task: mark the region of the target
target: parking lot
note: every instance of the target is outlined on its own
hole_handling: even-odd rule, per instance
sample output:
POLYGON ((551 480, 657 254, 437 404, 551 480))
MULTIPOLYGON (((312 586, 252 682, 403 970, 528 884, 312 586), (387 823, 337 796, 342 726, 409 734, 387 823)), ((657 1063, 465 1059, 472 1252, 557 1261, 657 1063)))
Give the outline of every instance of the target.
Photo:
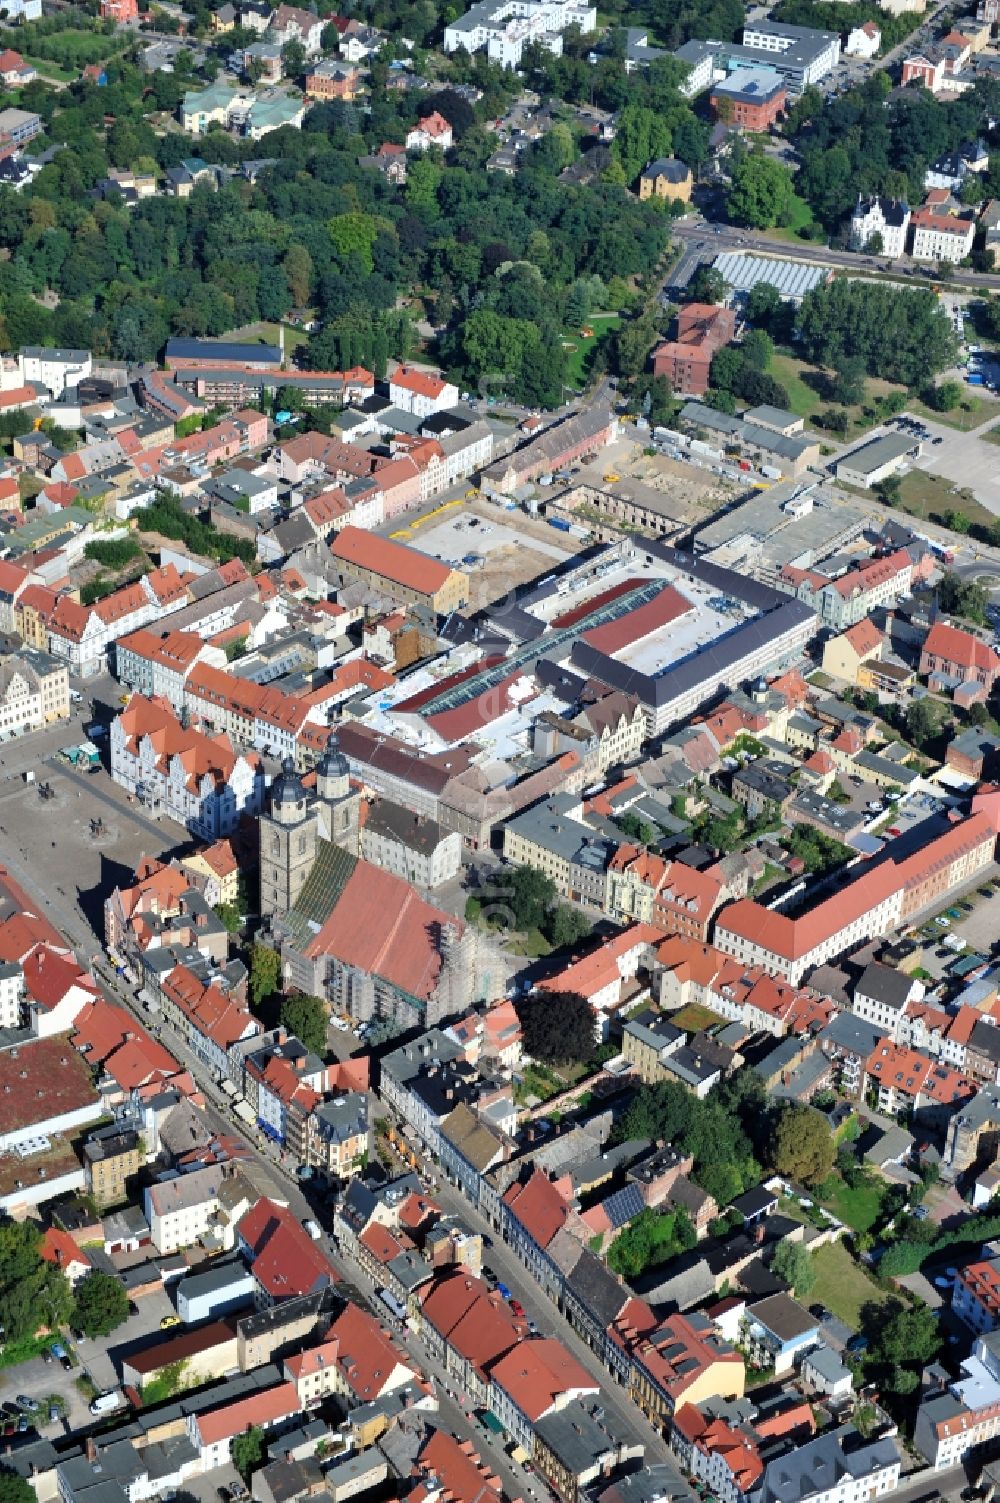
MULTIPOLYGON (((74 1429, 92 1423, 87 1400, 77 1386, 75 1380, 84 1370, 78 1367, 71 1372, 64 1371, 57 1360, 45 1363, 40 1355, 18 1366, 0 1370, 0 1403, 6 1404, 13 1403, 18 1395, 25 1395, 35 1400, 40 1406, 30 1417, 35 1424, 38 1433, 48 1438, 55 1438, 74 1429), (48 1399, 54 1395, 61 1396, 65 1406, 64 1417, 54 1422, 48 1419, 48 1399)), ((30 1431, 23 1439, 32 1438, 30 1431)))
POLYGON ((972 948, 985 954, 989 955, 1000 937, 1000 891, 995 891, 992 897, 988 899, 977 898, 973 912, 952 927, 954 932, 972 948))
MULTIPOLYGON (((997 413, 971 432, 962 432, 928 419, 923 422, 932 437, 924 443, 924 451, 915 467, 953 482, 957 489, 968 489, 982 505, 995 514, 1000 515, 1000 469, 997 446, 980 436, 1000 420, 1000 408, 997 413)), ((960 510, 960 500, 955 503, 960 510)))
POLYGON ((163 1318, 177 1313, 166 1290, 159 1289, 151 1293, 138 1296, 126 1322, 115 1330, 111 1338, 95 1340, 81 1339, 76 1345, 77 1354, 91 1376, 98 1389, 102 1391, 116 1387, 120 1381, 121 1359, 133 1349, 178 1333, 174 1331, 161 1334, 160 1323, 163 1318))
POLYGON ((560 532, 545 523, 483 503, 477 510, 464 507, 414 530, 407 544, 427 555, 438 558, 469 574, 472 609, 479 609, 563 562, 582 546, 582 540, 560 532))

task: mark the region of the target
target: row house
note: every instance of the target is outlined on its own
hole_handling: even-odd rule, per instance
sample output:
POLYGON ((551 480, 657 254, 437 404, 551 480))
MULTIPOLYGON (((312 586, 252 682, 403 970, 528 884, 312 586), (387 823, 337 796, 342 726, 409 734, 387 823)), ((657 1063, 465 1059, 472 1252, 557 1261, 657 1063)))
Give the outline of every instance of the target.
POLYGON ((416 1321, 432 1364, 440 1366, 476 1407, 487 1407, 490 1399, 490 1371, 493 1365, 516 1347, 528 1335, 525 1321, 513 1315, 509 1305, 498 1293, 491 1293, 481 1280, 460 1269, 443 1273, 420 1291, 416 1321))
POLYGON ((673 1314, 659 1325, 642 1301, 633 1301, 618 1319, 611 1333, 612 1339, 627 1352, 629 1360, 629 1388, 631 1396, 656 1429, 669 1434, 676 1411, 686 1404, 699 1403, 711 1398, 739 1398, 744 1394, 745 1372, 743 1355, 719 1335, 709 1318, 701 1313, 673 1314))
POLYGON ((907 549, 900 549, 879 559, 864 560, 835 579, 813 570, 786 565, 776 580, 777 586, 805 603, 820 616, 824 624, 839 632, 867 618, 877 607, 890 605, 910 592, 916 578, 923 579, 933 567, 933 556, 928 550, 916 565, 907 549))
POLYGON ((118 639, 115 645, 115 674, 122 687, 149 698, 166 699, 179 714, 185 707, 185 694, 188 677, 197 664, 202 663, 223 671, 227 661, 225 651, 204 640, 196 632, 170 631, 164 637, 144 628, 118 639))
POLYGON ((214 984, 206 984, 186 966, 176 965, 160 983, 161 1006, 164 1017, 182 1036, 190 1048, 212 1072, 215 1079, 229 1078, 230 1070, 230 1051, 241 1041, 254 1037, 261 1032, 261 1025, 245 1007, 214 984))
POLYGON ((885 1039, 880 1042, 869 1058, 866 1068, 868 1090, 875 1093, 879 1111, 892 1116, 902 1112, 908 1113, 916 1125, 925 1130, 940 1130, 946 1128, 950 1118, 975 1096, 978 1086, 972 1078, 923 1054, 885 1039))
POLYGON ((210 842, 233 832, 244 815, 257 815, 263 808, 266 778, 260 758, 254 753, 237 754, 227 736, 210 736, 181 722, 166 705, 135 695, 112 724, 110 738, 112 778, 154 812, 161 813, 210 842))
POLYGON ((836 1010, 832 999, 809 988, 787 985, 759 966, 741 964, 716 948, 674 935, 660 944, 655 956, 653 997, 670 1011, 692 1002, 705 1006, 723 1017, 743 1024, 749 1031, 768 1033, 775 1037, 814 1033, 826 1026, 836 1010))
POLYGON ((962 1361, 959 1376, 950 1381, 941 1369, 936 1367, 922 1391, 914 1428, 913 1442, 916 1449, 937 1472, 956 1467, 971 1453, 979 1451, 1000 1436, 1000 1332, 988 1331, 978 1336, 969 1356, 962 1361))
POLYGON ((187 1439, 198 1452, 202 1472, 210 1472, 231 1462, 233 1440, 253 1429, 260 1430, 266 1435, 287 1427, 300 1413, 301 1405, 295 1386, 288 1381, 257 1392, 210 1410, 200 1410, 188 1415, 185 1422, 187 1439))
POLYGON ((190 576, 181 576, 172 564, 144 575, 141 579, 123 587, 88 608, 67 596, 58 596, 47 622, 47 647, 52 654, 66 662, 71 672, 84 677, 93 676, 106 665, 108 647, 119 638, 188 604, 190 576))
POLYGON ((535 1450, 535 1426, 546 1417, 562 1411, 576 1400, 599 1395, 601 1386, 558 1340, 551 1338, 537 1338, 520 1344, 492 1365, 490 1372, 490 1407, 507 1434, 532 1457, 535 1450))
POLYGON ((553 1256, 555 1238, 573 1217, 570 1200, 574 1193, 570 1176, 556 1182, 537 1167, 524 1182, 515 1181, 502 1196, 500 1202, 500 1229, 507 1244, 540 1285, 554 1298, 558 1297, 564 1274, 553 1256))
POLYGON ((977 1334, 996 1331, 1000 1323, 1000 1259, 990 1258, 971 1263, 960 1269, 953 1285, 951 1300, 953 1311, 977 1334))
POLYGON ((622 845, 614 854, 608 867, 605 911, 619 923, 636 922, 650 925, 664 933, 678 933, 703 941, 707 939, 713 915, 727 894, 724 880, 715 872, 698 870, 679 862, 666 860, 652 852, 634 845, 622 845))
POLYGON ((289 1207, 262 1196, 241 1218, 236 1229, 237 1246, 252 1272, 255 1284, 255 1302, 259 1309, 270 1309, 287 1301, 323 1292, 337 1283, 337 1275, 317 1242, 313 1241, 289 1207))
POLYGON ((376 1402, 405 1389, 427 1390, 427 1383, 421 1372, 374 1317, 349 1300, 326 1332, 321 1343, 297 1352, 284 1360, 285 1377, 294 1385, 302 1407, 307 1410, 317 1407, 326 1397, 333 1396, 344 1401, 349 1409, 376 1402))

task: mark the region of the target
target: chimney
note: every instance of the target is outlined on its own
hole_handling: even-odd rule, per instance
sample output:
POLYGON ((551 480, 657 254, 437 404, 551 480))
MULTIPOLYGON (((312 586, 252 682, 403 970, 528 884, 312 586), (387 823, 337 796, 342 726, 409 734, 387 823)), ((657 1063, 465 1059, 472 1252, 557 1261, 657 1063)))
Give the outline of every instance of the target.
POLYGON ((97 1460, 97 1447, 93 1436, 88 1436, 85 1441, 85 1456, 88 1461, 93 1462, 97 1460))
POLYGON ((754 1226, 752 1230, 752 1238, 754 1245, 761 1246, 765 1239, 765 1228, 763 1222, 758 1221, 754 1226))

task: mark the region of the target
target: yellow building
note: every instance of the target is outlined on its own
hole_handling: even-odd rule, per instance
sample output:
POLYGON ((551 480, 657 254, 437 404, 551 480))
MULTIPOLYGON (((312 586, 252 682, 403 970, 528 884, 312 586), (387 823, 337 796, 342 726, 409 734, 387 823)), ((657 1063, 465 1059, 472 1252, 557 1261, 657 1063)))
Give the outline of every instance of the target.
POLYGON ((853 686, 859 685, 859 667, 870 660, 880 658, 883 647, 883 635, 872 622, 867 617, 827 642, 824 648, 822 664, 823 671, 853 686))
POLYGON ((140 1140, 136 1132, 115 1130, 97 1134, 84 1144, 85 1169, 87 1189, 100 1211, 127 1200, 129 1182, 137 1176, 141 1166, 140 1140))
POLYGON ((651 162, 639 177, 638 197, 643 201, 653 197, 690 202, 694 180, 688 166, 674 157, 664 157, 651 162))

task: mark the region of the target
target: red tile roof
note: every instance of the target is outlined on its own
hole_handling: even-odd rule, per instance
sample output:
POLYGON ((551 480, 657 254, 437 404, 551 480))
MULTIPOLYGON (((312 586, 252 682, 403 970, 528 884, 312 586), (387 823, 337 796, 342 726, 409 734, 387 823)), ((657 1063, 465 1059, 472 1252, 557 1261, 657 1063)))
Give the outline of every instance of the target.
POLYGON ((39 1249, 40 1256, 46 1261, 64 1271, 68 1270, 73 1264, 79 1264, 86 1268, 90 1268, 90 1259, 67 1232, 56 1226, 50 1226, 44 1233, 39 1249))
POLYGON ((671 585, 667 585, 651 600, 615 620, 594 628, 584 634, 583 640, 597 651, 611 655, 638 641, 693 610, 691 603, 671 585))
POLYGON ((498 1294, 491 1294, 481 1280, 461 1271, 448 1271, 420 1292, 423 1317, 458 1355, 484 1373, 497 1359, 512 1349, 524 1334, 524 1328, 513 1315, 509 1306, 498 1294))
POLYGON ((297 1391, 293 1384, 287 1382, 250 1395, 235 1402, 198 1415, 196 1425, 203 1445, 208 1446, 239 1435, 256 1426, 268 1427, 298 1413, 300 1406, 297 1391))
POLYGON ((274 1300, 307 1294, 336 1281, 336 1274, 326 1258, 289 1209, 264 1197, 239 1222, 238 1235, 251 1251, 253 1275, 263 1290, 274 1300))
POLYGON ((991 646, 970 633, 940 622, 932 626, 923 645, 923 652, 966 669, 985 670, 994 674, 1000 671, 1000 658, 991 646))
POLYGON ((442 588, 451 576, 452 571, 447 565, 403 545, 348 525, 337 536, 331 546, 331 552, 335 560, 351 564, 409 589, 432 595, 442 588))
POLYGON ((424 1480, 408 1494, 409 1503, 423 1503, 426 1498, 440 1499, 442 1503, 501 1503, 502 1495, 500 1479, 489 1470, 469 1441, 462 1441, 443 1430, 432 1430, 414 1465, 414 1471, 424 1480))
POLYGON ((334 956, 343 963, 386 980, 412 996, 427 1000, 433 995, 441 970, 440 934, 445 926, 461 936, 465 923, 425 902, 405 880, 359 859, 327 921, 307 947, 307 957, 334 956))
POLYGON ((505 1204, 541 1249, 545 1249, 565 1223, 569 1214, 569 1206, 557 1187, 541 1170, 535 1169, 530 1179, 523 1185, 516 1183, 509 1188, 503 1197, 505 1204))
POLYGON ((552 1410, 564 1396, 600 1393, 600 1386, 561 1343, 554 1339, 538 1339, 522 1343, 492 1366, 491 1378, 510 1398, 529 1422, 533 1423, 552 1410))

